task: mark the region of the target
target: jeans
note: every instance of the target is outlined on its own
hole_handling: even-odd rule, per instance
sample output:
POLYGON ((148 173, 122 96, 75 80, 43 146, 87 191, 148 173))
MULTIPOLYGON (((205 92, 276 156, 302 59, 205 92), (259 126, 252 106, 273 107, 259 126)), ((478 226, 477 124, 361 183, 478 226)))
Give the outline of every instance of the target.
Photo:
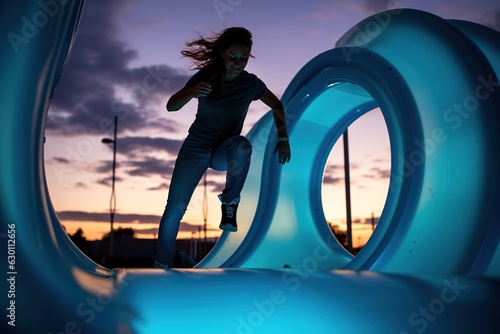
POLYGON ((169 189, 166 207, 160 221, 157 244, 157 254, 156 261, 162 264, 170 264, 175 254, 175 243, 181 220, 186 210, 192 195, 202 176, 209 167, 215 170, 222 171, 226 170, 226 178, 225 187, 219 199, 224 203, 228 203, 239 197, 249 170, 252 147, 249 141, 245 137, 237 135, 229 138, 220 145, 212 147, 199 143, 196 138, 188 136, 181 147, 175 165, 169 189))

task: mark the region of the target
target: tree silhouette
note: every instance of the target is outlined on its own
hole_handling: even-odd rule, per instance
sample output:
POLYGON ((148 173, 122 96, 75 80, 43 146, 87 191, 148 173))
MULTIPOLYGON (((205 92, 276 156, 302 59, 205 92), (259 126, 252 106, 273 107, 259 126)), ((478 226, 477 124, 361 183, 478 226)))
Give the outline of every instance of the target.
POLYGON ((83 253, 89 255, 90 245, 86 238, 82 229, 78 228, 76 232, 72 235, 68 235, 73 242, 83 253))
MULTIPOLYGON (((119 239, 131 239, 135 238, 135 231, 131 228, 123 228, 119 228, 114 230, 114 240, 119 239)), ((110 238, 110 232, 107 233, 102 236, 102 240, 109 240, 110 238)))
POLYGON ((339 243, 345 247, 347 247, 347 235, 346 231, 342 230, 340 230, 339 226, 336 224, 328 223, 330 229, 339 243))

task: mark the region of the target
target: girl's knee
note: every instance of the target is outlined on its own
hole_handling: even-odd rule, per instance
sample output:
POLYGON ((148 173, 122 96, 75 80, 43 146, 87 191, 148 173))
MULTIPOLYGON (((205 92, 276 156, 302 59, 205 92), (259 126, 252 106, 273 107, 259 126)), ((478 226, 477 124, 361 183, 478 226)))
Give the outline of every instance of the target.
POLYGON ((250 156, 252 153, 252 146, 249 140, 245 137, 240 135, 235 137, 235 145, 239 153, 241 154, 250 156))

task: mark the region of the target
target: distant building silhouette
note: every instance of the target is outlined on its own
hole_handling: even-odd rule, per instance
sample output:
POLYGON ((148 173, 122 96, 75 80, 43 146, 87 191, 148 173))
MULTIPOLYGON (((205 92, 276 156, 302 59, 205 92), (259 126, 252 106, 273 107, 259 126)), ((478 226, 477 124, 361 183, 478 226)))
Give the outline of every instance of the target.
MULTIPOLYGON (((79 228, 74 234, 69 236, 74 243, 84 254, 97 263, 110 268, 128 267, 137 268, 153 268, 157 239, 141 239, 135 238, 135 231, 131 228, 119 228, 114 231, 114 256, 109 258, 110 236, 110 232, 104 234, 102 240, 88 241, 84 235, 83 229, 79 228)), ((199 262, 208 254, 215 244, 217 240, 209 239, 209 240, 190 238, 192 239, 180 239, 176 241, 176 247, 179 253, 185 253, 184 257, 189 257, 193 258, 195 262, 199 262)))

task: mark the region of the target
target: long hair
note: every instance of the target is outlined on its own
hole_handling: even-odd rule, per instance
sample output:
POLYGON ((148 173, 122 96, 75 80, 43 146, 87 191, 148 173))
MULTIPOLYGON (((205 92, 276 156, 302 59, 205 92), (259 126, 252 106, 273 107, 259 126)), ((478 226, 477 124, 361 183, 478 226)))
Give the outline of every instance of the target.
MULTIPOLYGON (((200 35, 198 39, 186 43, 187 49, 181 51, 181 54, 185 57, 191 58, 193 62, 192 68, 203 71, 204 75, 204 80, 210 83, 217 92, 220 85, 224 69, 224 61, 222 55, 227 48, 234 45, 243 45, 249 48, 250 52, 253 44, 251 32, 244 28, 240 27, 232 27, 224 30, 213 37, 205 38, 200 35)), ((251 53, 249 57, 254 57, 251 53)))

